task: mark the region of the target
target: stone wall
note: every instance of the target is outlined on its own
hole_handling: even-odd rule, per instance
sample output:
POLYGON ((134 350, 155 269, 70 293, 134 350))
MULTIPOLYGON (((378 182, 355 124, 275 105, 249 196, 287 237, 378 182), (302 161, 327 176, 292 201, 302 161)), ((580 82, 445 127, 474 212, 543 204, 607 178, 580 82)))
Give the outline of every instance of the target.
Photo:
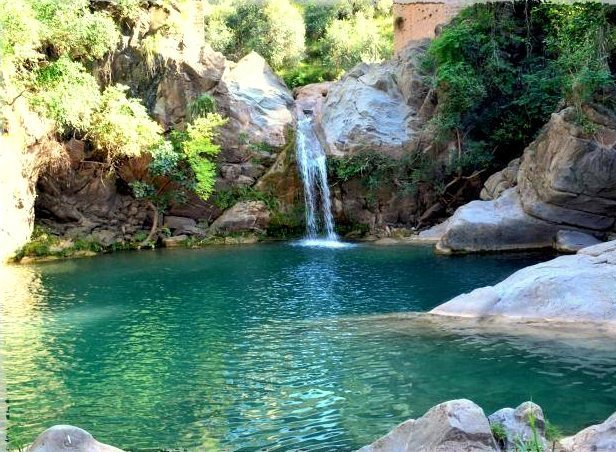
POLYGON ((434 38, 438 27, 447 23, 456 15, 463 6, 462 2, 456 1, 443 1, 405 0, 394 0, 393 8, 394 26, 394 49, 396 54, 411 42, 434 38))

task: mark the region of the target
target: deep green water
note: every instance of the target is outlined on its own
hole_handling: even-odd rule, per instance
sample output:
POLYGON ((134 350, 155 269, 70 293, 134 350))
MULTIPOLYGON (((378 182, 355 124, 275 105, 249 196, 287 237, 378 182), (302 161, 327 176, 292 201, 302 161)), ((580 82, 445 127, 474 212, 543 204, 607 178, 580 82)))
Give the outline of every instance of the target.
POLYGON ((540 403, 553 421, 570 431, 604 419, 616 409, 616 345, 566 344, 548 339, 533 341, 504 336, 473 335, 417 328, 390 328, 386 321, 367 321, 365 315, 403 311, 424 311, 462 292, 499 281, 521 267, 542 260, 538 255, 435 257, 429 248, 359 246, 340 250, 309 249, 287 245, 264 245, 233 248, 130 253, 30 267, 4 268, 0 274, 2 369, 9 409, 8 436, 13 447, 27 443, 51 424, 68 423, 86 428, 100 440, 128 449, 194 447, 203 450, 351 450, 370 442, 404 419, 418 416, 440 401, 461 397, 473 399, 489 412, 530 399, 540 403))

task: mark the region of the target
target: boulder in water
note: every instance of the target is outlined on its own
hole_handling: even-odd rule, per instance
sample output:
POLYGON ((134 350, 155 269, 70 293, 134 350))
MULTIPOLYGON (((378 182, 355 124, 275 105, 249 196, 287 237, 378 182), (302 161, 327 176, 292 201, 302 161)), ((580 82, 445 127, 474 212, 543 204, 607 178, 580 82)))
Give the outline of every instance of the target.
POLYGON ((67 425, 57 425, 48 429, 41 433, 31 446, 26 450, 29 452, 123 452, 122 450, 112 446, 101 443, 95 440, 91 434, 80 428, 67 425))

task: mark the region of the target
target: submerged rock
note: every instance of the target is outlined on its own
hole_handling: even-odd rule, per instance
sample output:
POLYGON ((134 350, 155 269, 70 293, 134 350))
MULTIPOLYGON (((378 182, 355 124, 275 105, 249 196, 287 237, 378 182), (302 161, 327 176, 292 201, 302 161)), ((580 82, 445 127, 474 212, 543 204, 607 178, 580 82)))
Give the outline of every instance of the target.
POLYGON ((387 435, 368 446, 363 447, 359 452, 417 452, 422 451, 431 452, 468 451, 497 451, 497 446, 491 432, 489 423, 482 409, 470 400, 461 399, 442 403, 432 408, 420 418, 414 421, 408 421, 398 426, 387 435))
POLYGON ((122 450, 112 446, 101 443, 95 440, 91 434, 80 428, 67 425, 57 425, 48 429, 41 434, 27 450, 29 452, 123 452, 122 450))
POLYGON ((567 322, 616 322, 616 241, 583 249, 576 255, 559 257, 550 261, 522 269, 497 285, 478 289, 468 294, 461 295, 434 309, 431 313, 441 315, 468 317, 498 316, 515 319, 546 319, 567 322))

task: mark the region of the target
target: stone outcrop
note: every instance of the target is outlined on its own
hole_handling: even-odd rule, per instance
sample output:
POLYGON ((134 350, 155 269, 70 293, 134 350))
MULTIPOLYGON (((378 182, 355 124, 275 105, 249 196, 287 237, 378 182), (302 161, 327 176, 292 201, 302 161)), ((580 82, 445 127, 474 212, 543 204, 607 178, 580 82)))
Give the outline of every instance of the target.
MULTIPOLYGON (((541 248, 548 248, 552 246, 554 238, 561 226, 549 223, 533 218, 524 212, 517 189, 511 188, 503 193, 498 199, 491 201, 473 201, 457 210, 453 216, 448 220, 446 226, 437 226, 424 235, 429 235, 433 232, 440 232, 441 236, 436 246, 439 252, 446 253, 462 251, 467 252, 499 251, 520 249, 541 248)), ((437 239, 439 234, 432 234, 437 239)))
POLYGON ((443 252, 467 252, 538 248, 547 247, 558 240, 556 234, 562 230, 585 231, 600 237, 613 229, 616 219, 616 116, 610 111, 587 107, 584 111, 594 130, 591 135, 576 123, 576 111, 572 108, 568 108, 554 115, 535 141, 526 149, 519 165, 514 161, 504 170, 488 179, 481 198, 491 200, 472 202, 458 209, 445 228, 436 248, 443 252), (517 171, 517 187, 512 178, 517 171))
POLYGON ((467 317, 496 317, 513 320, 544 319, 566 322, 585 322, 616 323, 616 241, 581 249, 576 255, 559 257, 550 261, 522 269, 495 286, 480 288, 468 294, 461 295, 437 307, 431 313, 441 315, 467 317))
POLYGON ((603 243, 593 235, 577 231, 571 231, 561 230, 556 235, 554 243, 554 248, 561 253, 569 253, 574 254, 581 249, 603 243))
POLYGON ((80 428, 67 425, 57 425, 46 430, 38 436, 34 443, 27 448, 27 452, 123 452, 121 449, 98 442, 90 433, 80 428))
POLYGON ((590 133, 576 123, 576 112, 574 108, 569 108, 553 115, 551 120, 537 139, 525 151, 519 171, 518 182, 522 203, 527 213, 548 222, 596 231, 606 231, 612 229, 616 220, 616 113, 605 110, 599 110, 588 107, 583 110, 591 126, 594 130, 590 133))
POLYGON ((18 96, 11 107, 3 106, 0 113, 2 118, 0 132, 0 213, 0 265, 14 255, 15 251, 28 241, 34 226, 34 204, 36 196, 36 183, 40 171, 52 162, 59 166, 63 163, 63 151, 59 143, 49 136, 51 129, 50 125, 29 110, 24 100, 5 86, 0 86, 2 90, 7 90, 7 96, 18 96))

